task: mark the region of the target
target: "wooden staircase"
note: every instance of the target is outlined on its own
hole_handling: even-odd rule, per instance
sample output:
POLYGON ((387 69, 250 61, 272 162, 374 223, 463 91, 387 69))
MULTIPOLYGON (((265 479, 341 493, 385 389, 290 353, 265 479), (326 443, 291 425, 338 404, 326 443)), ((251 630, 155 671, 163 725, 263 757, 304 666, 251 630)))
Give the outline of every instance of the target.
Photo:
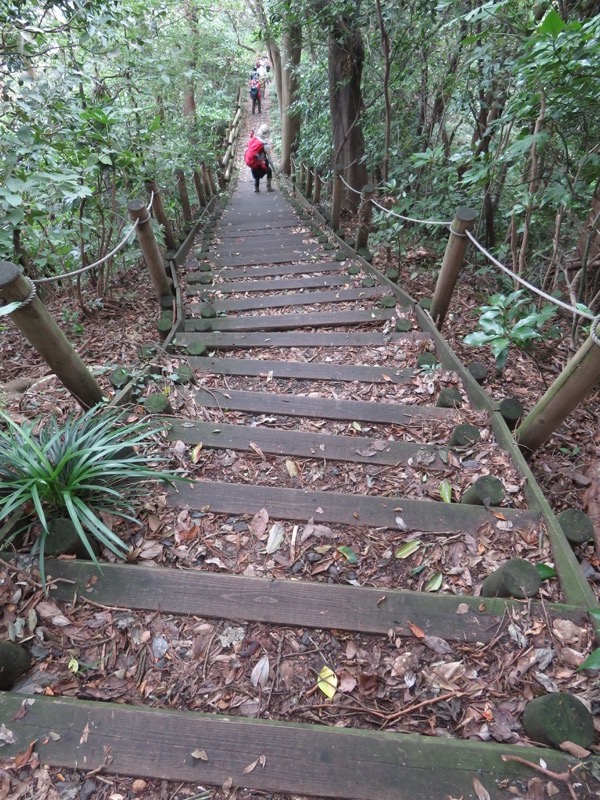
MULTIPOLYGON (((265 577, 128 565, 105 565, 101 575, 87 562, 54 562, 48 572, 57 580, 54 599, 71 600, 77 595, 100 604, 172 614, 299 627, 414 640, 415 630, 464 648, 498 647, 507 628, 524 614, 533 624, 548 625, 550 618, 565 617, 584 624, 584 610, 592 598, 540 492, 499 419, 486 409, 482 394, 413 301, 361 260, 352 260, 309 233, 307 218, 280 193, 254 195, 252 183, 243 179, 214 229, 196 240, 207 258, 189 257, 185 265, 189 315, 174 344, 174 352, 184 354, 192 343, 204 343, 208 354, 188 357, 196 375, 195 418, 172 420, 168 437, 191 446, 203 444, 195 481, 171 492, 170 503, 200 521, 209 514, 249 520, 265 508, 270 521, 310 522, 374 532, 393 543, 448 534, 476 537, 485 528, 498 536, 526 531, 551 541, 562 584, 561 602, 542 605, 473 597, 444 585, 440 593, 357 585, 310 570, 310 564, 284 565, 265 577), (505 449, 518 485, 524 484, 528 507, 494 509, 441 501, 437 488, 443 476, 461 474, 461 454, 446 445, 454 424, 474 420, 496 432, 496 447, 505 449), (276 484, 230 473, 217 459, 229 451, 276 458, 282 475, 285 460, 300 459, 324 465, 317 478, 302 483, 302 472, 276 484), (416 367, 417 353, 435 351, 447 383, 462 390, 462 408, 435 407, 440 382, 416 367), (333 466, 338 476, 361 470, 360 479, 327 489, 333 466), (400 316, 412 321, 409 332, 397 333, 393 322, 400 316), (377 484, 374 467, 386 471, 387 483, 377 484), (348 274, 351 262, 362 267, 358 275, 348 274), (212 304, 217 317, 200 316, 212 304), (376 286, 362 286, 363 279, 374 276, 376 286), (392 308, 380 302, 385 297, 397 300, 392 308)), ((5 755, 14 754, 36 738, 42 763, 105 772, 299 795, 375 800, 526 797, 533 770, 509 759, 516 755, 560 773, 572 762, 564 753, 512 745, 351 727, 338 727, 40 696, 22 714, 19 694, 0 696, 0 719, 12 729, 16 743, 5 748, 5 755)), ((555 783, 556 799, 571 797, 563 783, 555 783)), ((471 448, 463 459, 476 462, 479 450, 471 448)), ((585 781, 577 796, 587 797, 585 781)))

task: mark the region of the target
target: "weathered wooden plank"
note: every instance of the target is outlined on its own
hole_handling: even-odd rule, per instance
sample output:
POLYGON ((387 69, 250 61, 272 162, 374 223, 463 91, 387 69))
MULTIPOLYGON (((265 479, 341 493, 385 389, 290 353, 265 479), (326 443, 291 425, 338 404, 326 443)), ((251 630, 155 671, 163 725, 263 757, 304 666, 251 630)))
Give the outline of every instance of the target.
MULTIPOLYGON (((352 279, 349 275, 336 274, 334 275, 317 275, 313 277, 280 280, 275 278, 271 280, 257 280, 235 281, 220 283, 212 288, 223 294, 237 293, 268 292, 275 291, 279 292, 304 289, 317 289, 332 286, 352 286, 352 279)), ((309 274, 311 269, 306 269, 303 274, 309 274)))
MULTIPOLYGON (((197 481, 189 484, 180 484, 170 492, 170 502, 176 506, 199 510, 209 506, 214 513, 253 514, 265 507, 271 517, 305 522, 312 518, 320 522, 398 529, 398 516, 407 530, 425 532, 474 532, 488 521, 493 527, 498 520, 484 507, 419 500, 402 497, 370 496, 298 489, 291 489, 202 481, 197 481)), ((529 511, 502 508, 502 515, 516 527, 534 525, 540 517, 529 511)))
MULTIPOLYGON (((3 758, 25 752, 32 741, 43 765, 125 775, 218 785, 230 780, 233 786, 261 791, 364 800, 445 800, 449 797, 473 797, 473 778, 477 778, 494 800, 508 800, 515 797, 508 787, 517 782, 516 792, 524 795, 531 771, 520 764, 503 761, 502 755, 516 755, 538 764, 541 757, 549 769, 565 773, 574 760, 551 750, 450 739, 234 717, 188 711, 166 710, 61 698, 35 696, 31 705, 22 706, 23 695, 0 693, 0 716, 14 736, 14 743, 3 747, 3 758), (204 749, 207 760, 192 757, 193 750, 204 749), (248 767, 262 756, 265 766, 248 767)), ((558 783, 554 800, 567 800, 558 783)))
POLYGON ((415 369, 394 370, 384 367, 361 365, 339 365, 334 363, 282 361, 242 358, 190 357, 189 362, 193 369, 215 374, 230 375, 267 376, 270 372, 274 378, 338 381, 357 381, 371 383, 393 383, 400 384, 408 382, 415 376, 415 369))
POLYGON ((326 273, 328 272, 345 274, 345 267, 339 262, 316 261, 309 264, 289 264, 277 265, 269 267, 257 267, 249 266, 237 268, 221 268, 218 273, 220 278, 224 280, 243 278, 252 279, 271 276, 276 277, 286 275, 301 274, 326 273))
MULTIPOLYGON (((295 293, 284 295, 271 295, 248 298, 233 299, 213 302, 216 311, 245 311, 308 305, 323 303, 336 303, 369 300, 383 296, 387 291, 385 287, 295 293)), ((201 304, 192 303, 189 307, 193 314, 200 314, 201 304)))
POLYGON ((321 249, 314 240, 310 241, 308 234, 285 231, 274 231, 263 237, 243 237, 231 238, 212 245, 212 252, 221 257, 231 257, 253 253, 260 253, 268 250, 275 252, 281 249, 304 249, 309 247, 315 250, 321 249))
MULTIPOLYGON (((265 239, 265 230, 255 227, 247 228, 241 231, 232 226, 225 227, 219 226, 216 231, 217 238, 229 241, 232 239, 236 240, 265 239)), ((269 235, 275 236, 282 235, 304 227, 305 231, 301 235, 307 237, 311 234, 307 231, 305 222, 294 222, 291 219, 289 225, 270 229, 269 235)))
POLYGON ((202 443, 203 448, 223 448, 245 451, 253 451, 252 445, 258 446, 263 452, 281 455, 323 459, 356 463, 368 463, 388 465, 405 464, 412 458, 415 465, 426 463, 428 469, 443 468, 446 462, 440 456, 440 449, 444 455, 447 449, 429 445, 421 445, 416 443, 380 440, 358 437, 291 431, 262 427, 252 427, 230 424, 169 420, 169 438, 191 444, 202 443))
POLYGON ((264 236, 268 235, 269 231, 274 230, 295 228, 300 226, 304 223, 297 218, 292 216, 280 214, 274 217, 260 219, 252 216, 239 217, 230 223, 228 221, 222 222, 216 232, 219 237, 226 236, 231 233, 237 236, 248 231, 258 231, 264 236))
POLYGON ((228 267, 248 265, 273 264, 286 263, 304 261, 308 262, 316 260, 316 257, 321 251, 317 248, 306 246, 302 248, 288 249, 281 251, 275 251, 228 257, 217 257, 211 256, 210 261, 216 267, 228 267))
POLYGON ((275 333, 271 334, 263 333, 254 333, 234 334, 217 332, 213 333, 182 333, 177 335, 177 344, 184 346, 192 342, 201 340, 209 348, 230 349, 302 347, 383 347, 390 343, 400 343, 404 341, 428 341, 428 335, 415 332, 407 334, 399 334, 385 335, 381 333, 343 332, 275 333))
POLYGON ((201 388, 194 391, 194 399, 197 405, 212 408, 226 408, 232 411, 242 411, 250 413, 264 413, 318 419, 342 420, 386 424, 408 424, 412 422, 424 420, 445 420, 451 422, 458 416, 455 409, 388 403, 307 397, 291 394, 232 390, 224 391, 216 389, 208 391, 201 388))
MULTIPOLYGON (((370 310, 344 310, 336 312, 313 312, 296 314, 262 315, 257 315, 233 317, 218 317, 211 320, 212 331, 238 332, 253 331, 281 331, 308 328, 315 328, 336 327, 348 325, 359 325, 374 324, 391 318, 395 313, 393 309, 374 308, 370 310)), ((185 321, 184 331, 195 331, 196 320, 185 321)))

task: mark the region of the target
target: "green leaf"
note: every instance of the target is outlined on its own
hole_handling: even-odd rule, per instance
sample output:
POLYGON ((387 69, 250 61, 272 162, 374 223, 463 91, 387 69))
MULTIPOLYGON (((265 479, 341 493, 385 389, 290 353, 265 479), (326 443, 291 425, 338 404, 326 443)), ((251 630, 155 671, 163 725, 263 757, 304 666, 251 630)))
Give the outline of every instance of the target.
POLYGON ((556 38, 565 27, 565 23, 557 12, 552 8, 547 14, 538 29, 541 34, 548 35, 556 38))
POLYGON ((437 572, 427 581, 423 589, 424 591, 429 592, 433 592, 437 591, 441 588, 443 581, 443 575, 441 572, 437 572))
POLYGON ((446 503, 452 503, 452 485, 446 478, 440 485, 439 489, 442 500, 446 503))
POLYGON ((555 569, 545 564, 536 564, 536 568, 541 579, 544 580, 553 578, 557 576, 557 573, 555 569))
POLYGON ((400 559, 405 559, 407 558, 419 550, 423 543, 419 540, 414 540, 406 543, 397 549, 395 554, 395 558, 400 559))
POLYGON ((600 648, 596 648, 585 660, 578 668, 578 672, 585 669, 600 669, 600 648))
POLYGON ((356 553, 348 546, 343 545, 337 547, 338 552, 339 552, 345 557, 349 564, 353 565, 358 564, 358 559, 356 553))

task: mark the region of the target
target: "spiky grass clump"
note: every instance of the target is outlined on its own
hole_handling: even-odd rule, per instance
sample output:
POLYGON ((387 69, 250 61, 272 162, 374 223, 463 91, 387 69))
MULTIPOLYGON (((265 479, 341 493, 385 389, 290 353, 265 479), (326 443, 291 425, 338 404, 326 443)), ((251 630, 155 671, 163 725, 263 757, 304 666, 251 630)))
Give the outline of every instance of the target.
POLYGON ((118 557, 126 557, 129 547, 104 523, 102 513, 118 516, 138 525, 133 501, 142 494, 144 486, 151 482, 173 482, 174 476, 153 469, 147 457, 136 452, 135 447, 148 443, 160 429, 143 421, 126 422, 124 411, 92 409, 80 416, 69 416, 61 425, 54 419, 41 426, 35 421, 18 424, 7 415, 0 412, 6 427, 0 431, 0 523, 24 507, 33 509, 17 532, 30 529, 39 523, 40 531, 36 544, 42 580, 45 584, 44 555, 51 520, 58 518, 69 518, 91 559, 98 563, 90 539, 95 539, 118 557))

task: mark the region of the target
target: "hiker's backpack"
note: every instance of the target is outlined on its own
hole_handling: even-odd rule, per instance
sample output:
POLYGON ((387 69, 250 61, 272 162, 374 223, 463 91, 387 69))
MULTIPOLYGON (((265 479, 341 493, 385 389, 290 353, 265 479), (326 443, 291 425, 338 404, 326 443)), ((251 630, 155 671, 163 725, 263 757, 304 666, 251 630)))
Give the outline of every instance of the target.
POLYGON ((258 98, 259 90, 258 86, 252 86, 250 89, 250 95, 252 99, 258 98))
POLYGON ((244 158, 246 165, 252 169, 259 167, 264 163, 264 157, 263 142, 255 136, 252 136, 248 143, 245 153, 244 158))

